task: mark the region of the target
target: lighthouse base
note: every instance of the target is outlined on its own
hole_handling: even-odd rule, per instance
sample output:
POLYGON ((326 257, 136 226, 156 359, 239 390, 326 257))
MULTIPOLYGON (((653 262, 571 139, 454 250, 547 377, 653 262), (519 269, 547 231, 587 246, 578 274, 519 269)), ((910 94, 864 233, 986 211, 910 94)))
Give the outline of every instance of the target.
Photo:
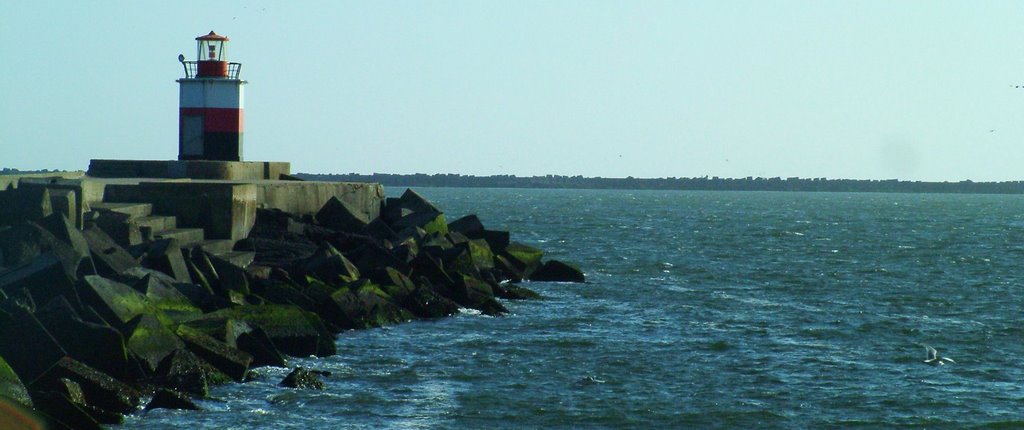
POLYGON ((192 160, 109 160, 95 159, 90 161, 87 176, 101 178, 151 178, 233 180, 245 181, 256 180, 276 180, 290 174, 290 162, 255 162, 192 160))

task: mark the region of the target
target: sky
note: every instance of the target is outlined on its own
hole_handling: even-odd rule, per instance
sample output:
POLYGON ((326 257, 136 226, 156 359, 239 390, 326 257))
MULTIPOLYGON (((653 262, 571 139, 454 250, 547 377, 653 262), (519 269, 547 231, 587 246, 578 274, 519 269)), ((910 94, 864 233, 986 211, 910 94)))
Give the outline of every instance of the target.
POLYGON ((1024 87, 1024 42, 1024 1, 642 1, 243 1, 0 1, 0 168, 85 170, 90 159, 176 159, 177 152, 179 52, 194 60, 196 37, 212 30, 230 37, 229 60, 242 63, 241 78, 245 80, 245 161, 291 161, 293 173, 454 173, 472 175, 574 175, 610 177, 810 177, 944 181, 1024 180, 1024 87))

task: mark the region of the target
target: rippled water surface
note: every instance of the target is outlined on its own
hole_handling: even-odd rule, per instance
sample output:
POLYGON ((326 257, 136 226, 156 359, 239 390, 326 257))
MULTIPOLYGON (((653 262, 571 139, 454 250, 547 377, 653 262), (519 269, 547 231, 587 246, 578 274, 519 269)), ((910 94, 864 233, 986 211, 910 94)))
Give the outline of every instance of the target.
POLYGON ((303 391, 275 387, 289 369, 263 368, 255 382, 218 387, 200 412, 152 411, 127 418, 131 428, 343 428, 702 427, 1024 427, 1022 272, 1024 265, 1024 196, 465 189, 417 189, 448 213, 449 219, 476 212, 489 228, 513 231, 513 239, 545 249, 549 257, 576 262, 588 274, 588 284, 530 283, 545 300, 506 303, 513 315, 499 319, 474 314, 340 334, 337 357, 295 360, 292 364, 330 371, 325 391, 303 391), (943 367, 927 366, 922 343, 931 345, 957 362, 943 367))

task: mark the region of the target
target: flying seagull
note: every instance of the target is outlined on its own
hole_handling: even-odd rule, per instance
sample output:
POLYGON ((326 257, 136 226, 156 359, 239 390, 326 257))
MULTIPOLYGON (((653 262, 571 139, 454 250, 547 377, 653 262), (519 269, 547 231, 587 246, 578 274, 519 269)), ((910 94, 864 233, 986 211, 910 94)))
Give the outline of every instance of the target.
POLYGON ((939 356, 936 350, 930 346, 926 345, 923 345, 926 350, 927 358, 924 363, 934 366, 941 366, 947 363, 956 363, 953 359, 947 357, 943 357, 939 356))

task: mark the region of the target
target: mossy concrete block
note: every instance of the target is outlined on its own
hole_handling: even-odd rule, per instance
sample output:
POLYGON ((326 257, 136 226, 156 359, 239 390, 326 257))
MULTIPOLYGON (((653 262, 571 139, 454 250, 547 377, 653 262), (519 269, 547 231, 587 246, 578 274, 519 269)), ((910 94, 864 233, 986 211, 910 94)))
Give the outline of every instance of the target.
POLYGON ((191 351, 233 379, 240 382, 244 380, 248 372, 249 367, 253 360, 250 354, 232 347, 187 325, 182 325, 177 328, 176 333, 186 344, 191 351))
POLYGON ((197 319, 238 319, 262 328, 280 351, 289 355, 302 357, 314 355, 330 355, 335 352, 323 345, 328 342, 333 348, 334 337, 325 329, 316 315, 292 305, 250 305, 230 308, 209 313, 197 319))
MULTIPOLYGON (((438 234, 443 236, 449 232, 445 214, 438 212, 417 212, 401 218, 391 226, 396 230, 403 230, 413 227, 420 227, 428 234, 438 234)), ((402 236, 400 232, 399 236, 402 236)))
POLYGON ((185 345, 181 340, 170 328, 163 324, 155 317, 151 315, 142 315, 131 332, 127 341, 127 349, 141 360, 147 372, 156 373, 161 363, 169 357, 176 351, 183 349, 185 345))
POLYGON ((502 254, 522 272, 524 276, 528 277, 533 271, 540 267, 542 258, 544 254, 542 250, 517 242, 513 242, 507 246, 502 254))
POLYGON ((1 355, 0 358, 0 397, 11 400, 23 406, 32 407, 32 401, 24 384, 13 369, 1 355))
POLYGON ((147 314, 155 316, 165 325, 174 322, 154 306, 147 297, 129 286, 116 281, 98 276, 85 276, 80 284, 78 289, 83 302, 93 307, 103 319, 107 321, 120 330, 126 329, 130 321, 140 315, 147 314))
POLYGON ((176 322, 184 321, 195 317, 201 314, 202 310, 195 302, 176 287, 180 285, 183 289, 187 286, 176 283, 175 281, 158 272, 153 274, 148 274, 134 284, 133 288, 144 294, 152 305, 176 322))

